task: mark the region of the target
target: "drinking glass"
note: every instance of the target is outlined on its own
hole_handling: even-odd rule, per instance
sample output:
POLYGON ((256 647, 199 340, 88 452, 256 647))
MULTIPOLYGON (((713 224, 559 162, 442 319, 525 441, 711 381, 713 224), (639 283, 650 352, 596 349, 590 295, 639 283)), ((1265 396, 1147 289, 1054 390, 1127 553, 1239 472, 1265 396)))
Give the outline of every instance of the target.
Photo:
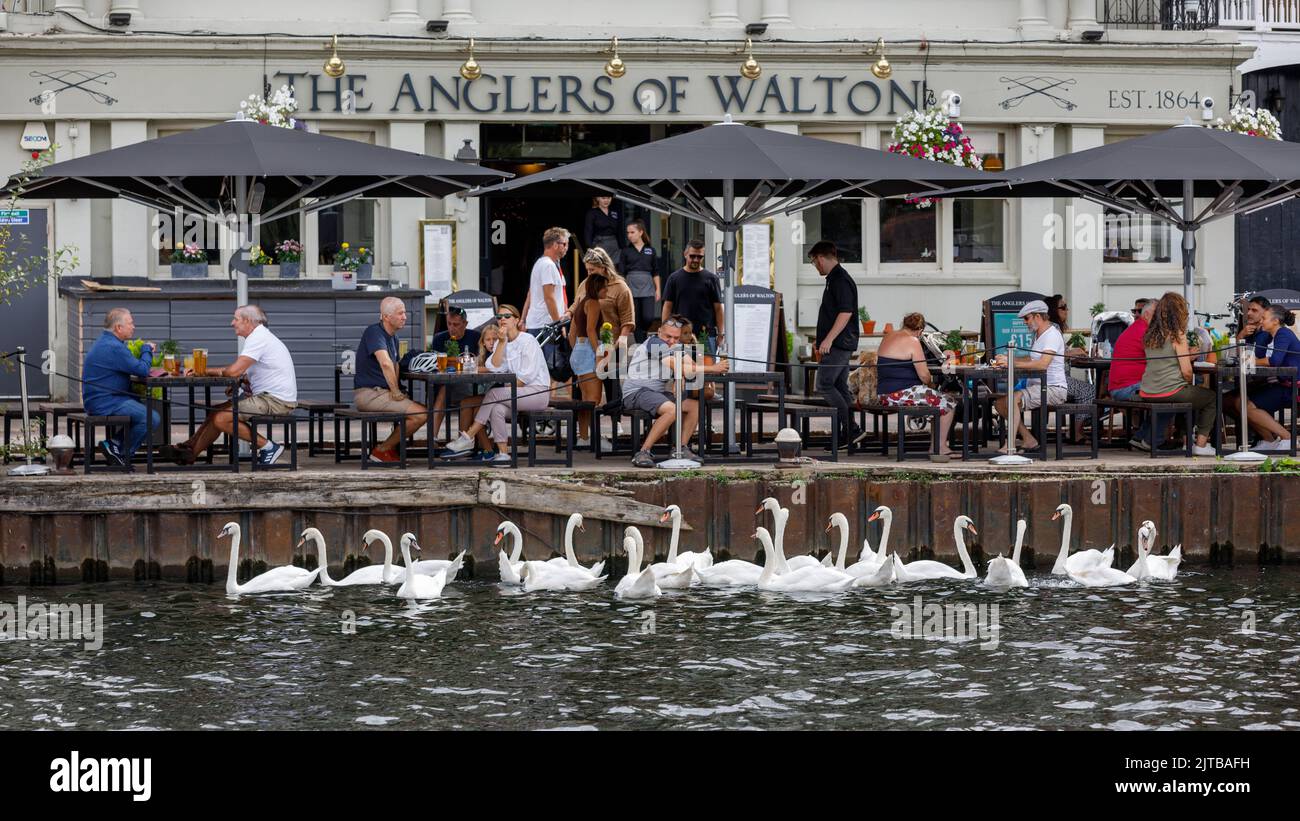
POLYGON ((178 374, 178 363, 176 355, 172 354, 166 354, 163 358, 163 366, 164 370, 168 375, 175 376, 178 374))
POLYGON ((207 357, 208 351, 204 348, 193 348, 193 369, 195 374, 199 376, 206 376, 207 357))
POLYGON ((410 341, 404 339, 399 341, 399 358, 405 357, 410 349, 410 341))
POLYGON ((184 369, 187 371, 192 370, 194 361, 192 356, 185 356, 183 363, 184 369))
POLYGON ((446 372, 448 356, 445 352, 439 352, 437 356, 437 370, 440 372, 446 372))

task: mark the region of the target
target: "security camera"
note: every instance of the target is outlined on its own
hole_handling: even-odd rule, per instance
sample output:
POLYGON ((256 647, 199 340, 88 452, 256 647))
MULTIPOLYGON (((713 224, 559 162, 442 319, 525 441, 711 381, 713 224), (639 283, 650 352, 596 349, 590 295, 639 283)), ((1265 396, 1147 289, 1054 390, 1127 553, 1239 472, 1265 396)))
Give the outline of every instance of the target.
POLYGON ((1207 96, 1201 99, 1202 120, 1212 120, 1214 116, 1214 102, 1213 98, 1207 96))
POLYGON ((962 98, 961 94, 952 90, 944 90, 941 95, 941 99, 948 115, 951 117, 959 117, 962 98))

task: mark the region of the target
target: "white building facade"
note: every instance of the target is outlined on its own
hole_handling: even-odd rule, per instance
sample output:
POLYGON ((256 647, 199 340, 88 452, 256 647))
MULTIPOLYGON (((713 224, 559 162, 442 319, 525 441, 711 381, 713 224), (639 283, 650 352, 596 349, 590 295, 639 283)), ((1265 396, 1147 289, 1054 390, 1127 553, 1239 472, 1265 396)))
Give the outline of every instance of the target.
MULTIPOLYGON (((1194 120, 1200 122, 1206 97, 1221 116, 1241 83, 1237 67, 1254 53, 1237 30, 1199 30, 1184 17, 1161 26, 1157 1, 1153 26, 1127 13, 1133 0, 925 0, 904 4, 857 0, 662 0, 652 3, 449 0, 327 0, 280 2, 169 0, 12 2, 0 20, 0 173, 12 173, 29 155, 19 138, 34 123, 45 127, 61 160, 220 122, 264 85, 291 84, 312 131, 451 158, 467 147, 493 167, 525 172, 732 117, 747 124, 883 149, 896 119, 949 89, 962 95, 959 117, 989 169, 1007 169, 1194 120), (750 81, 739 74, 748 24, 766 27, 751 37, 762 74, 750 81), (336 80, 323 73, 327 41, 336 33, 347 73, 336 80), (873 75, 870 49, 881 37, 893 72, 887 80, 873 75), (602 71, 615 35, 627 74, 613 80, 602 71), (484 76, 471 82, 460 76, 470 36, 484 76)), ((977 327, 982 299, 1016 289, 1066 295, 1078 325, 1094 302, 1124 308, 1132 299, 1181 287, 1180 237, 1169 229, 1107 222, 1096 205, 1065 199, 949 201, 925 210, 900 202, 846 201, 775 219, 773 286, 783 294, 788 324, 806 332, 814 323, 823 283, 804 255, 818 238, 835 240, 874 320, 897 322, 916 309, 941 328, 977 327)), ((587 203, 491 202, 457 198, 369 200, 277 227, 274 236, 300 238, 306 246, 303 276, 328 278, 333 250, 341 240, 375 247, 377 276, 419 284, 420 219, 455 220, 457 285, 522 299, 519 265, 540 247, 539 225, 555 221, 576 231, 587 203)), ((148 209, 123 201, 26 202, 50 209, 53 246, 76 246, 80 264, 69 276, 171 279, 148 209)), ((1234 290, 1234 223, 1225 220, 1202 230, 1197 250, 1198 304, 1222 305, 1234 290)), ((686 235, 701 234, 715 248, 720 237, 647 213, 655 242, 677 265, 686 235)), ((50 287, 51 347, 58 347, 62 311, 50 287)), ((209 276, 225 277, 216 247, 209 276)))

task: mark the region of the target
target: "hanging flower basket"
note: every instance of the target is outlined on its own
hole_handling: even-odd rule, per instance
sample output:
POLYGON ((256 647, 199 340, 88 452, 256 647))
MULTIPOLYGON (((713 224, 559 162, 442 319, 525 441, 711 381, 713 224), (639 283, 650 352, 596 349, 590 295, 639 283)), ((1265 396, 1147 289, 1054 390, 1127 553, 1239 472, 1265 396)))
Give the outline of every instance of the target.
POLYGON ((297 127, 297 122, 292 115, 296 112, 298 105, 289 86, 283 85, 266 100, 255 94, 240 102, 238 117, 268 125, 292 129, 297 127))
POLYGON ((1231 109, 1228 119, 1218 118, 1209 127, 1214 129, 1227 131, 1274 140, 1282 140, 1280 120, 1267 109, 1250 108, 1238 105, 1231 109))
MULTIPOLYGON (((912 112, 898 119, 891 135, 891 142, 886 149, 890 152, 982 171, 982 161, 960 123, 951 119, 940 107, 932 107, 912 112)), ((936 200, 931 198, 907 199, 907 202, 923 208, 928 207, 936 200)))

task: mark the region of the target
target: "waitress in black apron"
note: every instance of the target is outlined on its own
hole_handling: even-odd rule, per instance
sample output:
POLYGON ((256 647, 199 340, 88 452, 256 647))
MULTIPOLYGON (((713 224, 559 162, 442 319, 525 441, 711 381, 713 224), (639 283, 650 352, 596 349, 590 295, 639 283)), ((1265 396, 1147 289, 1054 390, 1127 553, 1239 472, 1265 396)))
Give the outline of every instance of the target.
POLYGON ((656 306, 662 296, 662 286, 657 257, 653 248, 647 241, 646 227, 643 221, 638 219, 629 222, 626 228, 626 245, 617 259, 619 268, 632 292, 636 318, 635 339, 638 343, 646 341, 648 325, 659 315, 656 306))
POLYGON ((620 212, 612 207, 612 197, 608 196, 592 197, 593 206, 586 214, 584 223, 583 242, 586 250, 599 247, 606 251, 612 260, 618 260, 625 242, 620 212))

